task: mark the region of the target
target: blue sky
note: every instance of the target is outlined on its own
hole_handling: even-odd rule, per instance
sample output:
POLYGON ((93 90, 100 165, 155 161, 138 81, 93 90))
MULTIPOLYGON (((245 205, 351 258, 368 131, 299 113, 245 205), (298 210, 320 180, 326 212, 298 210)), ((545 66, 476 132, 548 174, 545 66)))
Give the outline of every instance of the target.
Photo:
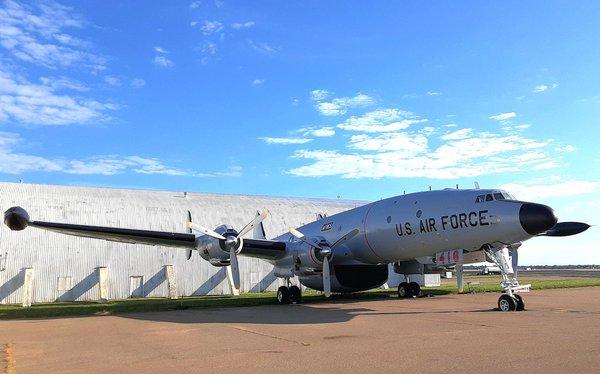
MULTIPOLYGON (((372 200, 427 188, 470 187, 477 180, 482 187, 504 187, 520 198, 553 205, 561 219, 598 223, 600 175, 599 130, 600 104, 600 25, 600 3, 596 2, 507 2, 334 2, 266 1, 257 3, 203 0, 179 2, 0 2, 0 179, 6 181, 236 193, 372 200)), ((521 252, 522 263, 600 263, 599 233, 596 227, 579 236, 565 239, 537 239, 526 244, 521 252)))

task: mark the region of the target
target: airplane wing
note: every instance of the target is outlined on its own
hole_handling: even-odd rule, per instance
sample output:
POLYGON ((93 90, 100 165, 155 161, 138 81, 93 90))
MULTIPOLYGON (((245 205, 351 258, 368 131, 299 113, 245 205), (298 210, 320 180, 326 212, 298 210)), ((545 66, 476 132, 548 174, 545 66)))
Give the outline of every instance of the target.
MULTIPOLYGON (((46 230, 74 236, 99 239, 110 241, 134 244, 175 247, 190 249, 196 249, 196 235, 189 233, 179 233, 145 230, 84 225, 37 221, 30 220, 29 215, 23 208, 14 207, 7 210, 4 215, 4 222, 12 231, 20 231, 30 226, 46 230)), ((285 243, 276 241, 253 239, 244 239, 240 254, 266 259, 275 259, 285 254, 285 243)))

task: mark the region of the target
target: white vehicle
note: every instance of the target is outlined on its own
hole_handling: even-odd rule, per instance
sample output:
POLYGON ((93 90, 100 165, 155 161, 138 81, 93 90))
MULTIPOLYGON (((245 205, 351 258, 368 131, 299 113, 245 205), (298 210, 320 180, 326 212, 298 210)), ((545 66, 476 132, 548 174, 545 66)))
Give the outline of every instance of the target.
MULTIPOLYGON (((549 206, 515 200, 506 191, 475 189, 469 190, 448 189, 395 196, 314 221, 269 240, 246 239, 242 237, 267 218, 267 212, 263 212, 238 231, 226 223, 211 230, 189 221, 188 226, 198 233, 176 233, 47 222, 32 220, 23 208, 13 207, 5 212, 5 224, 12 230, 24 230, 27 226, 78 236, 122 242, 179 247, 187 251, 188 258, 196 251, 214 266, 229 266, 230 278, 235 288, 239 289, 238 255, 262 258, 273 263, 275 276, 288 280, 288 286, 279 287, 276 299, 281 303, 300 302, 301 292, 297 286, 290 286, 289 279, 296 275, 304 286, 324 291, 326 297, 333 292, 354 292, 379 287, 388 279, 388 263, 416 261, 435 262, 435 254, 441 251, 456 250, 466 253, 481 251, 498 266, 502 275, 502 283, 505 293, 497 301, 501 311, 524 310, 524 303, 519 293, 529 291, 528 285, 520 285, 515 272, 518 261, 518 249, 523 241, 542 235, 557 237, 578 234, 590 227, 586 223, 570 222, 558 223, 553 210, 549 206)), ((399 297, 409 297, 421 293, 418 283, 403 283, 398 286, 399 297)))
POLYGON ((483 267, 482 267, 478 274, 480 275, 484 275, 501 274, 501 270, 500 267, 491 265, 487 265, 483 267))

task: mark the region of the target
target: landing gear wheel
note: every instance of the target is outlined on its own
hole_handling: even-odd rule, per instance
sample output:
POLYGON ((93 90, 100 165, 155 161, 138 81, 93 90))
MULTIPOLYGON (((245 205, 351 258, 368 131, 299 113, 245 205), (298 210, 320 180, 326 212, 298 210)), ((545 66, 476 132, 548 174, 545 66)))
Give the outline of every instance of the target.
POLYGON ((498 300, 498 306, 499 310, 504 312, 517 310, 517 301, 505 293, 504 295, 500 296, 498 300))
POLYGON ((419 284, 415 282, 410 282, 409 285, 412 291, 412 296, 415 297, 419 297, 421 294, 421 289, 419 284))
POLYGON ((293 285, 289 288, 290 296, 290 301, 293 303, 300 303, 302 297, 301 290, 298 286, 294 285, 293 285))
POLYGON ((525 310, 525 304, 522 298, 519 294, 514 294, 514 298, 516 299, 516 311, 521 311, 525 310))
POLYGON ((277 300, 279 304, 286 304, 290 303, 290 290, 287 286, 282 286, 278 288, 277 295, 277 300))
POLYGON ((399 284, 398 289, 398 294, 399 298, 408 298, 413 296, 413 290, 411 286, 406 282, 403 282, 399 284))

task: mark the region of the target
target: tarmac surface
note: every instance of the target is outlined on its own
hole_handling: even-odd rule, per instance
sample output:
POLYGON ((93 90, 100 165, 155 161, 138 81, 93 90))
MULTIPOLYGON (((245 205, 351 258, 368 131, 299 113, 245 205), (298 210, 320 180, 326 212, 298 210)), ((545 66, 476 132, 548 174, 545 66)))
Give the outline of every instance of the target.
POLYGON ((535 291, 525 296, 527 310, 523 312, 501 312, 494 310, 499 293, 451 295, 405 300, 393 298, 382 300, 339 300, 325 303, 189 310, 72 318, 0 321, 0 373, 109 372, 263 372, 433 372, 598 372, 600 365, 600 287, 535 291))

